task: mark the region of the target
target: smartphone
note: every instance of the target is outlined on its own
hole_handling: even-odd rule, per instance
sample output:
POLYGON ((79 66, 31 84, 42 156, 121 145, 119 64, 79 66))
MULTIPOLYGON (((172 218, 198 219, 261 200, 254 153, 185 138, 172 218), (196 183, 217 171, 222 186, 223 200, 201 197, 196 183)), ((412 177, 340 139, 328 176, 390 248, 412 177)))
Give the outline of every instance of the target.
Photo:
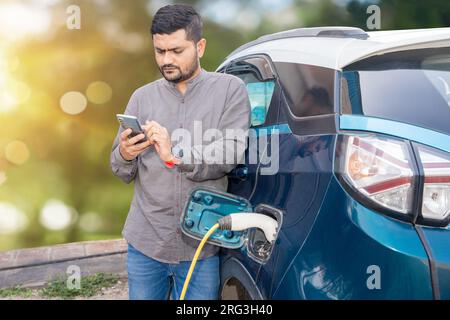
MULTIPOLYGON (((142 133, 146 134, 144 132, 138 121, 137 117, 128 115, 120 114, 116 114, 118 120, 121 125, 125 130, 131 128, 132 132, 129 136, 129 137, 133 137, 142 133)), ((144 138, 137 142, 137 143, 141 143, 147 141, 147 136, 144 137, 144 138)))

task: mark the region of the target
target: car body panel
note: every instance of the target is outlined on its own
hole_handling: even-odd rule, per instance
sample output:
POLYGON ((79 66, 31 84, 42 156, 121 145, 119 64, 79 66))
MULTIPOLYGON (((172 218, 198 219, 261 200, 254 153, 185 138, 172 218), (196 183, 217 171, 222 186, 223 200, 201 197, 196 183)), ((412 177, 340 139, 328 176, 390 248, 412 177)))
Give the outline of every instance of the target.
POLYGON ((431 28, 429 29, 417 29, 384 31, 368 32, 369 38, 365 39, 330 37, 303 37, 280 39, 261 43, 253 46, 229 56, 219 67, 218 70, 233 60, 248 55, 259 53, 264 53, 269 55, 274 63, 279 61, 308 64, 340 70, 354 62, 379 54, 396 51, 413 49, 450 46, 450 28, 431 28))
MULTIPOLYGON (((358 202, 340 182, 334 170, 337 135, 365 132, 380 134, 412 141, 450 153, 450 138, 447 134, 413 124, 362 115, 340 114, 339 81, 335 81, 335 111, 331 114, 301 118, 293 117, 287 104, 279 103, 278 119, 274 119, 268 124, 251 129, 259 137, 277 135, 280 143, 279 154, 279 172, 274 175, 259 175, 258 165, 248 163, 248 151, 246 155, 247 176, 239 179, 230 178, 228 192, 247 198, 254 207, 262 203, 270 205, 283 211, 283 223, 269 260, 266 264, 261 265, 249 258, 245 246, 239 250, 222 249, 222 260, 226 269, 228 260, 234 272, 245 273, 245 284, 251 296, 267 299, 431 299, 435 298, 450 299, 450 228, 434 228, 421 226, 391 218, 380 209, 373 209, 369 205, 358 202), (325 128, 319 120, 325 117, 335 117, 335 127, 325 128), (374 285, 375 276, 379 276, 379 288, 374 285), (313 126, 316 130, 303 130, 313 126)), ((310 37, 280 39, 261 43, 244 49, 226 58, 218 70, 230 63, 254 55, 264 55, 274 62, 286 62, 306 64, 334 69, 339 80, 339 70, 356 61, 378 54, 409 49, 450 46, 450 28, 369 32, 369 39, 310 37)), ((232 271, 224 269, 226 276, 232 276, 232 271)))
POLYGON ((344 191, 337 180, 333 179, 328 190, 322 207, 312 230, 305 244, 287 267, 276 271, 285 273, 273 294, 272 299, 433 299, 427 255, 413 226, 384 216, 365 208, 344 191), (380 288, 370 289, 371 277, 370 267, 374 266, 378 268, 380 279, 380 288))
POLYGON ((450 153, 450 140, 449 135, 428 129, 405 123, 379 118, 355 115, 341 115, 339 126, 341 130, 366 131, 390 135, 418 142, 450 153))
POLYGON ((279 161, 280 165, 279 172, 275 175, 260 176, 255 196, 252 200, 256 203, 267 203, 283 210, 283 224, 271 259, 261 268, 258 280, 258 284, 263 294, 269 296, 279 280, 279 275, 276 271, 288 265, 307 237, 313 224, 322 202, 333 172, 332 158, 335 135, 311 136, 299 136, 292 134, 281 134, 280 138, 279 161))
POLYGON ((434 228, 421 226, 421 228, 425 237, 427 244, 431 251, 437 278, 437 284, 440 296, 440 299, 450 300, 450 235, 450 227, 442 228, 434 228))

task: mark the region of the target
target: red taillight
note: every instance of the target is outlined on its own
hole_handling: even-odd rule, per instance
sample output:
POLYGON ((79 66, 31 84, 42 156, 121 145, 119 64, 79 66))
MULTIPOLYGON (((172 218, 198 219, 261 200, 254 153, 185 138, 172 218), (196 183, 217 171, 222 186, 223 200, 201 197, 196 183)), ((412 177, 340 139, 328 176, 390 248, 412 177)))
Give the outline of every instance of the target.
POLYGON ((360 199, 369 200, 396 213, 412 219, 415 213, 420 213, 418 223, 436 226, 445 226, 450 220, 450 154, 446 152, 414 143, 417 162, 412 157, 413 151, 409 142, 375 134, 355 134, 340 136, 337 152, 338 172, 348 185, 360 195, 360 199), (423 183, 423 193, 421 201, 421 208, 413 208, 414 194, 421 191, 423 183), (414 176, 414 172, 423 171, 423 179, 414 176))
POLYGON ((373 135, 368 135, 364 136, 346 136, 345 160, 341 171, 345 179, 355 188, 364 195, 384 207, 406 214, 411 211, 412 203, 412 185, 413 171, 407 145, 401 141, 373 135))

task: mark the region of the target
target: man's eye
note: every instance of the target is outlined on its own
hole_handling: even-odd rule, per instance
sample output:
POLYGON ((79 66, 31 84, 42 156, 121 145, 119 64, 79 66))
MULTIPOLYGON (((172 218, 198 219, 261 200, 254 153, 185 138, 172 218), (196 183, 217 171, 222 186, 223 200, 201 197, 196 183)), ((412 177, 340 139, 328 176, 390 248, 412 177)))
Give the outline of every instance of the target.
POLYGON ((184 51, 182 50, 175 50, 174 53, 176 54, 180 54, 184 51))

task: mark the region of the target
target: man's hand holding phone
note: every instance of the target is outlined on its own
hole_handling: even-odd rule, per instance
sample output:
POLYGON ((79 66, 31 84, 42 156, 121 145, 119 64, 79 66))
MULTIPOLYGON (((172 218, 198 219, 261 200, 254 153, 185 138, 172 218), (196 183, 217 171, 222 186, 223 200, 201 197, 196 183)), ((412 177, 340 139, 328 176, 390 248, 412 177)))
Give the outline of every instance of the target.
POLYGON ((172 147, 171 139, 167 129, 155 121, 149 121, 147 120, 143 128, 146 133, 149 140, 151 144, 154 144, 155 149, 160 157, 161 160, 165 162, 174 160, 171 149, 172 147))
POLYGON ((153 144, 153 140, 148 139, 144 142, 138 143, 141 139, 145 138, 145 134, 143 133, 137 135, 133 137, 129 138, 129 136, 132 132, 132 128, 130 128, 123 131, 120 135, 120 140, 119 149, 120 153, 125 160, 130 161, 134 159, 141 153, 146 150, 149 146, 153 144))
POLYGON ((119 149, 120 153, 125 160, 130 161, 136 158, 141 153, 147 149, 150 145, 154 145, 156 151, 161 159, 165 162, 173 161, 173 156, 171 150, 172 145, 170 136, 167 129, 155 121, 146 121, 145 125, 141 126, 135 116, 117 114, 117 117, 122 126, 125 130, 120 135, 120 142, 119 149))

